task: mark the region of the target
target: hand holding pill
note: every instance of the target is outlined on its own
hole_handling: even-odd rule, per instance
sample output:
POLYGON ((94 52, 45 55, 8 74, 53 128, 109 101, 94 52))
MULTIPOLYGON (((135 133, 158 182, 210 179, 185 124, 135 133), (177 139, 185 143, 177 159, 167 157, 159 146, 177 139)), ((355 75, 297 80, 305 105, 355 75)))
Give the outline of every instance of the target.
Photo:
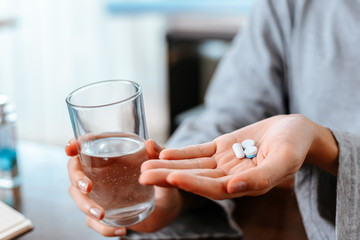
POLYGON ((335 168, 338 148, 335 141, 329 130, 318 125, 302 115, 283 115, 269 118, 227 134, 221 136, 210 142, 186 147, 179 149, 167 149, 161 152, 159 160, 150 160, 142 165, 142 173, 139 180, 142 184, 158 185, 168 187, 175 187, 213 199, 224 199, 238 197, 246 195, 259 195, 265 193, 278 184, 294 176, 305 160, 312 164, 327 165, 330 172, 335 168), (250 141, 245 142, 246 149, 250 148, 248 157, 242 157, 239 144, 248 139, 254 141, 248 145, 250 141), (332 151, 322 151, 328 148, 332 151), (326 146, 323 144, 331 144, 326 146))

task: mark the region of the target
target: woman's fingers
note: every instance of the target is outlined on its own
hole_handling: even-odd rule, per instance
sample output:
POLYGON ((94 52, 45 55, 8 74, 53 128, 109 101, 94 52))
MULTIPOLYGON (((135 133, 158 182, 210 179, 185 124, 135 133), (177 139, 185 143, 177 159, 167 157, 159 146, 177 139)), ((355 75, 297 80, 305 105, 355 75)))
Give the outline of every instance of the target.
POLYGON ((229 182, 227 189, 229 193, 237 193, 247 191, 257 192, 257 195, 262 194, 268 191, 273 187, 283 182, 292 178, 298 170, 302 164, 302 158, 296 154, 293 154, 293 150, 290 147, 289 149, 284 147, 283 149, 277 149, 277 151, 273 151, 266 155, 260 154, 258 156, 258 165, 235 175, 229 182))
POLYGON ((75 139, 71 139, 65 147, 65 151, 68 156, 76 156, 78 153, 78 145, 77 147, 78 141, 75 139))
POLYGON ((151 159, 158 159, 159 157, 160 152, 165 148, 159 145, 153 140, 150 139, 145 142, 146 148, 148 154, 148 158, 151 159))
POLYGON ((291 178, 296 172, 288 169, 282 164, 276 163, 270 161, 261 165, 247 170, 243 172, 232 177, 227 186, 227 191, 232 194, 237 193, 246 192, 250 192, 255 193, 252 195, 258 195, 263 194, 270 190, 271 188, 284 181, 291 178))
POLYGON ((98 221, 103 218, 105 213, 104 209, 96 203, 89 197, 87 195, 91 190, 92 184, 89 178, 83 173, 80 161, 79 156, 75 156, 77 152, 76 140, 72 139, 66 147, 65 150, 68 155, 73 157, 69 160, 68 165, 68 169, 71 185, 69 189, 69 193, 78 207, 88 216, 86 221, 88 226, 104 236, 112 237, 113 236, 121 236, 126 234, 126 229, 122 227, 119 228, 108 226, 98 221))
POLYGON ((217 164, 216 160, 212 158, 193 158, 195 159, 174 160, 149 160, 143 163, 141 167, 141 172, 148 170, 157 168, 178 169, 212 169, 216 168, 217 164))
POLYGON ((161 152, 160 157, 162 159, 182 159, 195 158, 206 157, 210 157, 215 154, 216 150, 216 144, 213 142, 209 142, 205 143, 196 145, 192 145, 187 147, 176 149, 166 149, 161 152))
POLYGON ((72 185, 76 187, 84 193, 86 193, 90 192, 92 187, 92 183, 89 178, 85 175, 82 169, 80 161, 79 156, 71 157, 68 163, 68 168, 69 178, 72 185))
POLYGON ((109 237, 117 236, 121 236, 126 234, 126 228, 122 227, 112 227, 104 224, 90 217, 87 217, 86 222, 88 226, 97 232, 104 236, 109 237))
POLYGON ((167 181, 173 185, 186 191, 209 198, 218 200, 228 198, 229 194, 227 193, 226 188, 227 183, 230 178, 231 177, 227 176, 216 178, 206 176, 202 175, 197 175, 184 171, 175 171, 168 175, 167 181))
POLYGON ((152 170, 149 170, 142 173, 141 174, 139 178, 139 183, 145 185, 155 185, 161 187, 168 187, 166 188, 173 187, 173 186, 166 181, 167 176, 171 173, 171 170, 165 169, 156 169, 152 170))
POLYGON ((69 189, 69 192, 76 204, 85 214, 93 218, 93 219, 100 220, 104 217, 105 212, 103 208, 96 203, 87 195, 79 191, 75 186, 71 185, 69 189))
POLYGON ((234 177, 225 173, 221 176, 220 174, 217 176, 209 174, 210 173, 203 174, 199 172, 192 172, 189 170, 176 170, 169 173, 166 179, 168 183, 176 187, 192 193, 216 200, 238 197, 246 195, 258 195, 263 194, 270 190, 274 185, 273 184, 277 181, 273 176, 274 170, 264 169, 261 167, 253 167, 234 177))
POLYGON ((184 174, 201 176, 205 176, 211 178, 218 178, 222 177, 226 175, 222 170, 218 169, 191 169, 177 170, 175 171, 171 169, 152 169, 154 170, 150 170, 143 172, 140 176, 139 181, 141 184, 148 185, 155 185, 161 187, 175 187, 168 180, 168 176, 176 172, 180 172, 184 174))

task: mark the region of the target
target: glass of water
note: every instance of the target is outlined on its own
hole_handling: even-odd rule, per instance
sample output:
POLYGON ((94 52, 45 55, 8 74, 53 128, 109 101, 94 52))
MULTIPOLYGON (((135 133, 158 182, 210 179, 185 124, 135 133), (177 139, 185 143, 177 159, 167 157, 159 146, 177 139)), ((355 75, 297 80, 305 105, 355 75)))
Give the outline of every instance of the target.
POLYGON ((145 144, 147 137, 147 131, 143 104, 142 89, 140 85, 134 82, 125 80, 109 80, 95 83, 84 86, 70 93, 66 99, 74 134, 78 142, 78 149, 83 170, 86 175, 92 182, 93 186, 89 196, 105 209, 105 216, 102 220, 105 224, 124 227, 136 224, 146 218, 153 211, 155 200, 153 187, 138 184, 141 164, 148 159, 145 144))

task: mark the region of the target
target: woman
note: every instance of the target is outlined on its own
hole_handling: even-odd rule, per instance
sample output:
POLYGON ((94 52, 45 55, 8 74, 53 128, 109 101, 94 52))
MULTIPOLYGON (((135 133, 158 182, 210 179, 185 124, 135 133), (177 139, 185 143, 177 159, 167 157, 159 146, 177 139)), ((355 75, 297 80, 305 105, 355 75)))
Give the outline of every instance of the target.
MULTIPOLYGON (((171 149, 161 152, 160 158, 169 160, 150 161, 144 164, 140 182, 165 187, 172 186, 213 199, 225 199, 249 195, 263 194, 280 182, 296 173, 295 189, 304 223, 309 239, 360 239, 360 110, 360 95, 358 91, 360 84, 360 49, 357 45, 360 41, 360 3, 355 1, 325 0, 312 1, 276 0, 263 0, 258 2, 249 20, 249 24, 234 41, 231 49, 220 65, 206 95, 205 110, 201 115, 186 120, 168 142, 168 147, 178 147, 194 145, 183 149, 171 149), (236 160, 231 149, 231 144, 247 138, 254 139, 259 149, 258 158, 236 160)), ((154 228, 134 228, 138 230, 157 230, 177 218, 184 201, 181 193, 175 189, 158 188, 157 196, 163 201, 162 209, 175 207, 174 213, 154 228), (171 205, 166 199, 173 199, 171 205)), ((80 194, 75 181, 71 180, 74 184, 71 194, 81 209, 86 212, 90 202, 80 194)), ((78 179, 82 173, 79 169, 75 171, 70 167, 69 173, 71 179, 78 179)), ((92 221, 89 225, 100 232, 106 227, 92 221)), ((106 228, 110 235, 117 230, 106 228)), ((161 216, 161 212, 154 211, 155 216, 161 216)))

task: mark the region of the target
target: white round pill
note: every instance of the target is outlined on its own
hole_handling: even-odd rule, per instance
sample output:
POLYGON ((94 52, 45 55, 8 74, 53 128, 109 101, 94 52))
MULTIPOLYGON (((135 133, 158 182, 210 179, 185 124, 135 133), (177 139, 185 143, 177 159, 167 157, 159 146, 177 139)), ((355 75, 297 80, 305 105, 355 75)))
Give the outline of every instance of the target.
POLYGON ((244 152, 247 158, 254 158, 257 154, 257 150, 258 150, 256 146, 251 146, 247 147, 244 151, 244 152))
POLYGON ((245 149, 251 146, 255 146, 255 141, 251 139, 247 139, 245 140, 244 140, 241 144, 244 149, 245 149))
POLYGON ((232 145, 232 148, 236 157, 240 159, 245 157, 245 155, 242 147, 240 143, 236 143, 232 145))

